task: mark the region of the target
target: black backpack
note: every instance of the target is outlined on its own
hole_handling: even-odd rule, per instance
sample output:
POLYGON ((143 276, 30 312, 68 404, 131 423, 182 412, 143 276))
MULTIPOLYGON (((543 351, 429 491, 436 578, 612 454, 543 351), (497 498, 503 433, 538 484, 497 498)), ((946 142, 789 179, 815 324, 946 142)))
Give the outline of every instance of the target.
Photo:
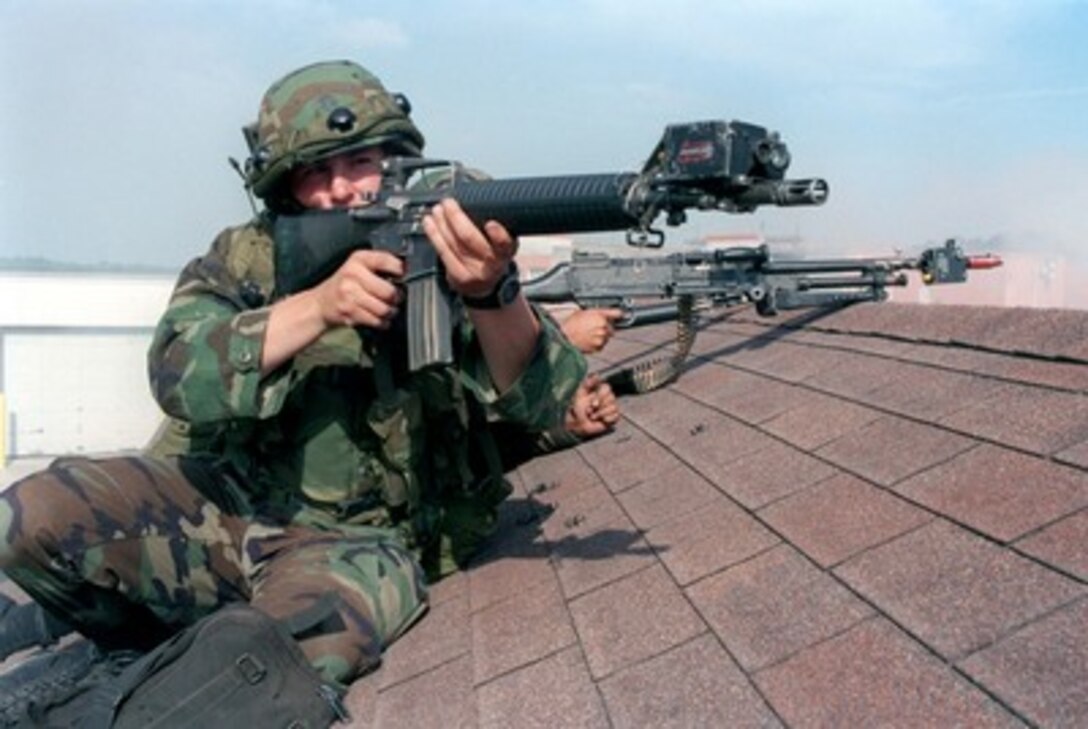
POLYGON ((230 604, 186 629, 139 658, 119 667, 115 675, 103 677, 102 664, 60 694, 30 703, 17 726, 72 727, 95 729, 204 729, 250 727, 296 729, 314 729, 350 719, 342 703, 342 689, 325 682, 310 665, 292 636, 312 626, 293 619, 287 626, 244 603, 230 604))

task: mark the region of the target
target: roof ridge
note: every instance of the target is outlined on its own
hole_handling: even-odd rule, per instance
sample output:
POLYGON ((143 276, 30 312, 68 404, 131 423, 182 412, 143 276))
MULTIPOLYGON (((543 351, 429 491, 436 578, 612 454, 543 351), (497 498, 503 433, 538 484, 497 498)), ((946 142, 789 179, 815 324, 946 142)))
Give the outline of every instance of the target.
MULTIPOLYGON (((1038 316, 1071 316, 1086 322, 1084 328, 1088 332, 1088 312, 1069 310, 1039 310, 1020 307, 1006 308, 974 306, 930 305, 884 302, 865 304, 853 304, 831 309, 815 309, 781 312, 773 318, 760 316, 751 311, 731 312, 730 323, 752 324, 767 329, 782 329, 828 333, 857 337, 871 337, 883 340, 922 344, 1003 355, 1025 360, 1088 365, 1088 351, 1061 349, 1049 352, 1012 345, 1004 346, 985 341, 987 335, 996 336, 1011 318, 1038 316), (966 317, 958 317, 961 331, 949 331, 944 321, 932 322, 934 312, 971 314, 977 325, 964 329, 963 322, 972 323, 966 317), (900 331, 908 323, 915 333, 911 334, 900 331)), ((704 325, 718 323, 722 317, 704 319, 704 325)))
POLYGON ((955 338, 945 339, 923 336, 911 336, 875 330, 852 330, 843 328, 822 326, 797 326, 784 323, 783 327, 803 331, 814 331, 850 337, 871 337, 883 340, 932 345, 942 347, 962 349, 1003 355, 1030 360, 1079 364, 1088 364, 1088 357, 1079 357, 1061 353, 1051 354, 1036 352, 1013 348, 997 347, 955 338))

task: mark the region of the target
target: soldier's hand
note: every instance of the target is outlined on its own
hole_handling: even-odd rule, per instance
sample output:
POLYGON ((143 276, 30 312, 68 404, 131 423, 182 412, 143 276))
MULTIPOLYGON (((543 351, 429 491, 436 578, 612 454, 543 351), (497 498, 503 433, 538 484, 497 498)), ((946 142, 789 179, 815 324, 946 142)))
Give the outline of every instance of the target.
POLYGON ((397 313, 403 295, 396 282, 405 275, 405 264, 401 259, 387 251, 361 250, 352 253, 338 270, 314 289, 322 317, 328 327, 339 326, 362 326, 386 330, 397 313))
POLYGON ((590 354, 598 352, 604 347, 614 334, 614 322, 622 318, 625 313, 620 309, 609 308, 605 309, 593 309, 577 310, 565 319, 561 326, 563 332, 575 347, 584 353, 590 354))
POLYGON ((471 297, 482 297, 492 293, 517 251, 517 241, 500 223, 489 221, 481 228, 472 221, 455 200, 445 199, 433 207, 423 220, 423 229, 444 263, 450 288, 458 294, 471 297))
POLYGON ((613 428, 620 418, 618 402, 610 386, 600 378, 599 374, 593 373, 585 378, 574 395, 571 406, 568 410, 564 425, 567 430, 583 438, 587 438, 602 434, 613 428))

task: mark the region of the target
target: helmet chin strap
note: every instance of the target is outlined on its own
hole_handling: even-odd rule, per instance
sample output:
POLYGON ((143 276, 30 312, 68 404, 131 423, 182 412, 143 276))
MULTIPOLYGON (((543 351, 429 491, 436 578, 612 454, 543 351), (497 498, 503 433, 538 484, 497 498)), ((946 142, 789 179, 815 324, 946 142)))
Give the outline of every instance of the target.
POLYGON ((259 216, 259 211, 255 199, 249 186, 247 178, 241 164, 233 156, 228 156, 228 162, 242 180, 244 184, 243 186, 249 203, 255 217, 259 216))

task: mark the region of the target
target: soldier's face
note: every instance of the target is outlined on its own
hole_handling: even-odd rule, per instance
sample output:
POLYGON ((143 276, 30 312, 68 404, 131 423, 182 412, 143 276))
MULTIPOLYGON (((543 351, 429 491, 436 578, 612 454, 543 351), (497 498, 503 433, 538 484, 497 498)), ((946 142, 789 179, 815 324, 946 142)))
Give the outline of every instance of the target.
POLYGON ((292 194, 303 207, 310 209, 327 209, 356 207, 368 204, 380 188, 383 151, 376 147, 343 153, 293 170, 290 175, 289 182, 292 194))

